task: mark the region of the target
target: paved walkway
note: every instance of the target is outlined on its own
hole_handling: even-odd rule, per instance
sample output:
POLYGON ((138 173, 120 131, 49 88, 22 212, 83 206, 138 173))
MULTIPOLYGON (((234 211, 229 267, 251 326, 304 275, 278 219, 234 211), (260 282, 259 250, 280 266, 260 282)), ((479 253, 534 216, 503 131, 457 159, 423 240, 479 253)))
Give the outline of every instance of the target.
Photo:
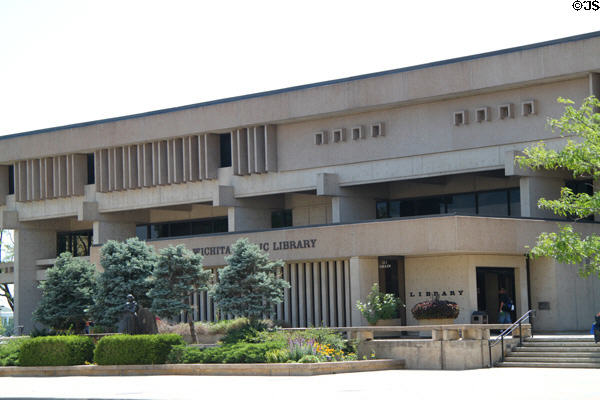
POLYGON ((526 399, 555 400, 600 399, 599 371, 595 369, 580 369, 497 368, 465 371, 420 371, 408 370, 358 373, 309 377, 255 377, 205 376, 105 377, 27 378, 0 378, 0 398, 131 399, 237 399, 241 400, 281 398, 286 400, 295 399, 313 400, 320 399, 334 400, 343 399, 391 399, 429 400, 433 399, 458 400, 483 399, 487 400, 526 399))

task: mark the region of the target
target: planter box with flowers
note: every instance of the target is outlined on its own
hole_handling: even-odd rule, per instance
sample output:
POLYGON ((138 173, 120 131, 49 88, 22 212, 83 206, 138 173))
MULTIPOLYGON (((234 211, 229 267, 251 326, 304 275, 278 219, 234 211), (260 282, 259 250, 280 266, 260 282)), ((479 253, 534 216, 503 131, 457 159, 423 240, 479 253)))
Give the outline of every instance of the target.
MULTIPOLYGON (((454 302, 444 300, 434 299, 435 300, 424 301, 416 304, 411 310, 413 316, 419 323, 419 325, 442 325, 453 324, 455 319, 458 317, 460 311, 458 305, 454 302)), ((422 332, 421 336, 427 336, 429 332, 422 332)))
MULTIPOLYGON (((380 292, 376 282, 372 287, 370 292, 366 299, 366 303, 362 303, 361 301, 357 301, 356 306, 357 308, 370 325, 383 326, 400 326, 404 324, 399 317, 399 309, 404 306, 401 300, 393 294, 380 292)), ((384 334, 386 333, 378 333, 376 337, 382 337, 397 336, 399 333, 384 334)))

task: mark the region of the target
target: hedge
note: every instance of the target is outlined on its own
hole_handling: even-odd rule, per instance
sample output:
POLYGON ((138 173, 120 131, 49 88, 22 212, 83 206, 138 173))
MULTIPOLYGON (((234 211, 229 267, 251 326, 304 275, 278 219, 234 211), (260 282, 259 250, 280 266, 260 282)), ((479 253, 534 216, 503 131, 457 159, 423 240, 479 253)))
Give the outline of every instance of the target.
POLYGON ((97 344, 94 353, 94 361, 100 365, 127 365, 150 364, 164 364, 173 345, 182 345, 184 342, 181 336, 176 334, 159 334, 157 335, 113 335, 103 337, 97 344))
POLYGON ((285 344, 277 342, 268 342, 266 343, 239 343, 231 345, 201 349, 193 347, 181 346, 174 346, 168 358, 168 363, 267 363, 266 353, 270 351, 283 348, 285 344))
POLYGON ((79 365, 92 361, 93 357, 94 345, 92 340, 88 337, 70 335, 66 336, 38 337, 23 342, 20 347, 19 358, 19 362, 20 366, 56 366, 79 365))
POLYGON ((20 350, 22 343, 30 339, 20 338, 22 339, 13 339, 9 340, 5 343, 0 344, 0 366, 19 366, 19 356, 20 350))

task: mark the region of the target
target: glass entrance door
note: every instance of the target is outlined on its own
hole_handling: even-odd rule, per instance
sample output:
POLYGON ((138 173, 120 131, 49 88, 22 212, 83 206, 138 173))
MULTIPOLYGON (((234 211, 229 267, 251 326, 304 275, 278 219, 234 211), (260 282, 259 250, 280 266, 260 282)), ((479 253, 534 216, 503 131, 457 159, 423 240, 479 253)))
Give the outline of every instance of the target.
MULTIPOLYGON (((488 323, 497 323, 499 312, 499 292, 501 288, 505 289, 507 294, 513 302, 513 304, 517 304, 515 285, 514 268, 476 267, 477 287, 477 294, 478 310, 488 313, 488 323)), ((511 320, 515 322, 516 314, 516 310, 511 313, 511 320)))

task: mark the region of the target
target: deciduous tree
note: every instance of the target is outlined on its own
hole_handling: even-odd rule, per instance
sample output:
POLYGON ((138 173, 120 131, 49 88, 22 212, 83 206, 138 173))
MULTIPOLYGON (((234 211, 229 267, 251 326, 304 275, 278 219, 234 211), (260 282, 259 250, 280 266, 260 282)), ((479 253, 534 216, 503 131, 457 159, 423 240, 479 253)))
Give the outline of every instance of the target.
MULTIPOLYGON (((543 141, 524 151, 525 155, 517 158, 520 165, 535 169, 558 170, 569 170, 575 178, 586 178, 595 181, 600 177, 600 113, 600 100, 589 96, 578 109, 573 106, 573 101, 560 98, 558 101, 566 105, 564 114, 560 118, 548 120, 553 130, 559 131, 561 136, 568 137, 567 144, 560 150, 549 149, 543 141)), ((551 257, 562 263, 571 264, 580 264, 580 275, 587 277, 592 274, 600 276, 600 236, 596 234, 584 236, 575 231, 571 225, 562 225, 558 232, 542 233, 538 238, 536 245, 530 252, 533 257, 546 256, 551 257)), ((574 219, 582 219, 600 212, 600 192, 595 192, 591 195, 584 193, 575 193, 567 187, 562 187, 560 198, 553 200, 540 198, 537 206, 550 210, 557 215, 574 219)))

